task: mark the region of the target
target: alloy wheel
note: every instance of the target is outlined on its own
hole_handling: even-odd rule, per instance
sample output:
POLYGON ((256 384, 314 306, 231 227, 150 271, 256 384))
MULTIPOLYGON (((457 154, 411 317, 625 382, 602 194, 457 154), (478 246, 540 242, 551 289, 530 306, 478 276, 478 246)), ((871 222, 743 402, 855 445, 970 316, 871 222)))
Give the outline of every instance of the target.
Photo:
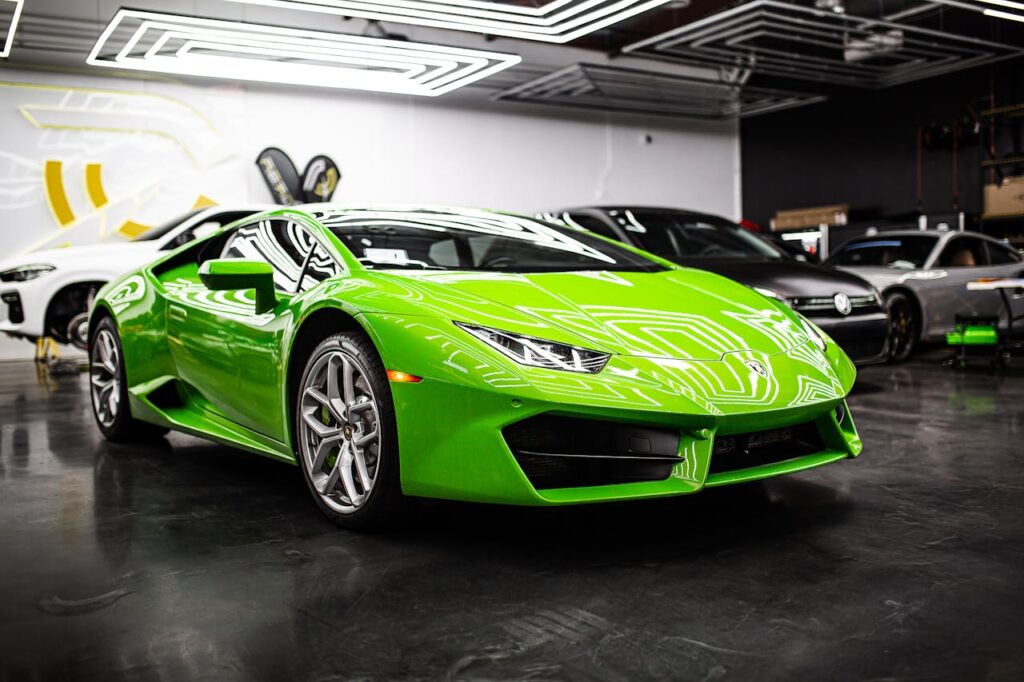
POLYGON ((108 329, 102 329, 96 334, 91 351, 90 383, 93 408, 98 420, 104 427, 111 427, 117 419, 120 403, 120 358, 116 339, 108 329))
POLYGON ((375 484, 380 465, 381 437, 378 404, 365 370, 353 356, 343 350, 331 350, 318 358, 310 369, 300 398, 300 453, 315 490, 328 507, 341 514, 351 514, 367 502, 375 484))
POLYGON ((890 310, 892 322, 893 355, 897 357, 902 357, 907 354, 908 346, 912 344, 913 340, 913 325, 912 314, 907 304, 902 301, 896 301, 890 310))

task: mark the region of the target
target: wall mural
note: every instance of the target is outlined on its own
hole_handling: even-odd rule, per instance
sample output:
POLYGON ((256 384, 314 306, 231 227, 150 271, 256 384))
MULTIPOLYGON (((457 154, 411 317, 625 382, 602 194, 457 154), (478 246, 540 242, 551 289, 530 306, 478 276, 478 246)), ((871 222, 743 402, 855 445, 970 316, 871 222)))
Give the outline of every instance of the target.
POLYGON ((172 216, 245 194, 238 180, 244 173, 237 149, 208 116, 193 104, 165 94, 53 84, 0 81, 0 121, 5 132, 0 158, 0 243, 6 256, 40 249, 133 239, 172 216))

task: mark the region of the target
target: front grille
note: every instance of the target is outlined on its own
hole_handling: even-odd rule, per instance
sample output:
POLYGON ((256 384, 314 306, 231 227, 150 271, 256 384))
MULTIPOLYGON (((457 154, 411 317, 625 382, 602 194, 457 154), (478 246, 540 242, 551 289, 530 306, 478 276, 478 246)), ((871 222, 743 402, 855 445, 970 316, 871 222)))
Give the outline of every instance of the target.
POLYGON ((833 297, 813 297, 793 298, 789 300, 791 307, 795 310, 808 316, 825 317, 847 317, 877 313, 883 311, 875 296, 871 295, 849 297, 852 310, 846 315, 841 314, 837 309, 833 297))
POLYGON ((18 324, 24 322, 24 314, 21 302, 20 295, 16 292, 8 292, 0 295, 0 300, 2 300, 7 309, 6 314, 7 318, 11 323, 18 324))
POLYGON ((674 464, 680 461, 677 455, 680 438, 678 431, 596 420, 546 414, 536 416, 508 426, 502 431, 505 440, 530 483, 537 489, 567 488, 662 480, 668 477, 674 464))
POLYGON ((724 472, 735 471, 792 459, 816 453, 825 450, 825 445, 814 421, 783 428, 742 434, 716 437, 710 464, 709 475, 724 472))
POLYGON ((886 348, 886 337, 870 338, 838 338, 832 337, 853 362, 869 361, 877 358, 881 358, 886 348))

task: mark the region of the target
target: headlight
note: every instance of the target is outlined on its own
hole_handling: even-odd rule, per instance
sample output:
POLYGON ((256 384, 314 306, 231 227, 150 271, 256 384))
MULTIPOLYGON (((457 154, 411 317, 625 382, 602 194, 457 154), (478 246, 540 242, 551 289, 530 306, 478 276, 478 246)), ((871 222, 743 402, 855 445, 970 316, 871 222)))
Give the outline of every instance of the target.
POLYGON ((758 287, 752 287, 756 292, 762 295, 784 303, 786 305, 791 307, 790 301, 776 292, 769 289, 758 287))
POLYGON ((822 334, 813 323, 801 316, 800 319, 807 334, 815 345, 824 353, 826 351, 827 343, 822 334))
POLYGON ((0 281, 7 282, 22 282, 35 279, 56 269, 54 266, 46 264, 32 264, 13 268, 0 272, 0 281))
POLYGON ((599 373, 609 360, 610 354, 494 329, 458 322, 454 322, 458 326, 520 364, 542 368, 584 373, 599 373))

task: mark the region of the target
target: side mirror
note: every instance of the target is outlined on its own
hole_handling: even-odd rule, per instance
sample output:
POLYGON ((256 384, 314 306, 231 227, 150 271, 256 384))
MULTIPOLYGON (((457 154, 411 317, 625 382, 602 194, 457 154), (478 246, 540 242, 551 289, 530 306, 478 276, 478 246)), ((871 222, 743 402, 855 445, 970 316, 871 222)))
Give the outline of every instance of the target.
POLYGON ((261 261, 256 261, 233 259, 215 259, 204 262, 199 269, 199 276, 203 284, 211 290, 237 290, 254 289, 256 294, 255 313, 261 314, 274 310, 277 300, 274 284, 273 270, 269 264, 261 261))

